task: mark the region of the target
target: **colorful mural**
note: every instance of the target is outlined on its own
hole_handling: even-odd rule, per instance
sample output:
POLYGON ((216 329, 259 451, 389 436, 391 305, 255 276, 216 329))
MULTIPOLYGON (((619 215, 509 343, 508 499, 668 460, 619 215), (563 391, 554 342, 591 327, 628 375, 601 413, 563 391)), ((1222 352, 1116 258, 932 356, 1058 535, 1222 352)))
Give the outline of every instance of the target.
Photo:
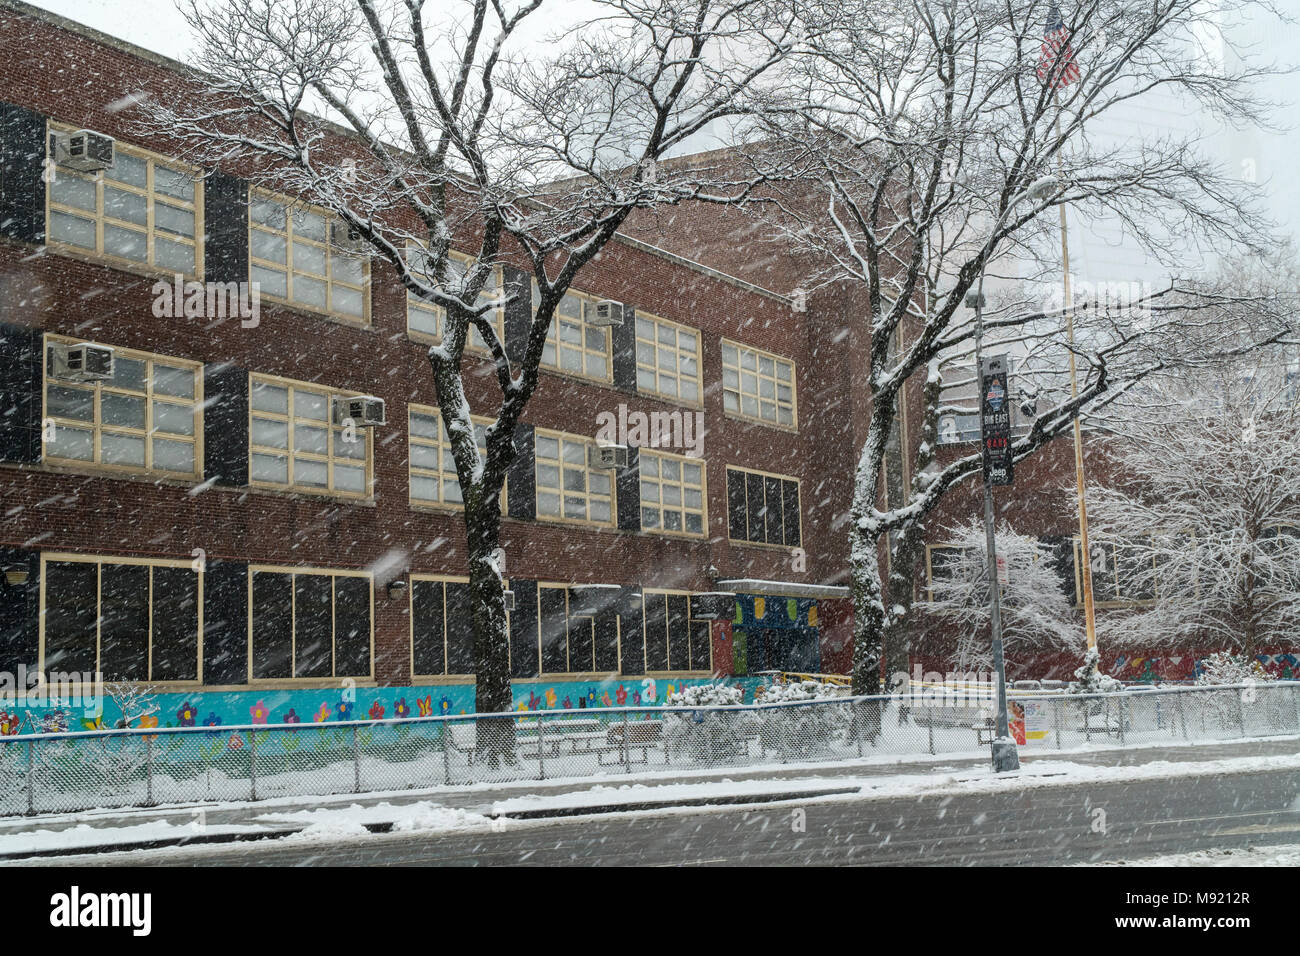
MULTIPOLYGON (((157 694, 153 699, 159 710, 136 725, 148 727, 211 727, 335 722, 339 721, 468 714, 474 711, 474 686, 470 684, 378 687, 342 687, 286 690, 202 691, 157 694)), ((711 682, 701 678, 632 677, 621 680, 573 682, 519 682, 514 685, 514 711, 521 711, 663 706, 668 697, 686 686, 711 682)), ((54 700, 28 704, 21 700, 0 702, 0 736, 23 733, 110 729, 122 725, 123 716, 111 700, 106 699, 96 706, 67 706, 54 700)), ((753 702, 755 689, 764 681, 758 678, 731 678, 724 683, 741 688, 745 702, 753 702)))

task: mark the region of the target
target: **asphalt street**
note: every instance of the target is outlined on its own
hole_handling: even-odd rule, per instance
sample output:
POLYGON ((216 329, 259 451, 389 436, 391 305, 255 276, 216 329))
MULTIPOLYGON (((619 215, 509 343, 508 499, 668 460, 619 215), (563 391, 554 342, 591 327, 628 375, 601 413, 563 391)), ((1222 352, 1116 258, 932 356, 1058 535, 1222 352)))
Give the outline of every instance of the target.
POLYGON ((198 848, 61 859, 60 864, 93 865, 544 865, 968 865, 1065 864, 1109 861, 1204 849, 1300 842, 1300 773, 1292 770, 1035 788, 1001 793, 942 794, 866 800, 850 799, 658 814, 596 816, 507 826, 503 831, 384 834, 327 842, 265 841, 215 849, 198 848))

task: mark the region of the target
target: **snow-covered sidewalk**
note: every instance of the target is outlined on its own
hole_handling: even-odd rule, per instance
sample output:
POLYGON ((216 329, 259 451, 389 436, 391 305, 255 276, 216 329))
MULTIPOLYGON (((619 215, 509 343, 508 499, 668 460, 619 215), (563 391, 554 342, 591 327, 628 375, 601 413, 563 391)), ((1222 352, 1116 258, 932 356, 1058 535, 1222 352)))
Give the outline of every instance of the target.
POLYGON ((202 844, 206 846, 255 839, 329 840, 358 838, 374 832, 439 831, 545 825, 545 818, 600 813, 699 812, 701 808, 781 801, 866 800, 949 793, 977 793, 1107 782, 1161 779, 1300 768, 1300 740, 1272 738, 1266 741, 1181 747, 1093 750, 1086 753, 1027 755, 1019 772, 995 776, 984 760, 919 759, 777 766, 740 771, 576 781, 523 782, 509 786, 479 786, 453 791, 444 788, 315 798, 288 797, 265 801, 100 811, 44 817, 0 819, 0 859, 202 844))

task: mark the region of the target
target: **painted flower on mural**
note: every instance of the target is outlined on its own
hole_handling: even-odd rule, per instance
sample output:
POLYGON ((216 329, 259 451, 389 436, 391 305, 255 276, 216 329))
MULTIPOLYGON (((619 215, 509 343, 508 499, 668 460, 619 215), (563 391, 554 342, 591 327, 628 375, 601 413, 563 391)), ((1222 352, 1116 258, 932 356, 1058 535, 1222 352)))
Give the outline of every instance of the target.
POLYGON ((291 707, 282 719, 282 722, 286 724, 297 724, 301 723, 301 716, 296 714, 296 710, 291 707))
POLYGON ((211 727, 220 726, 222 722, 222 719, 214 713, 210 713, 207 718, 203 722, 203 726, 211 727))
POLYGON ((409 708, 404 697, 394 701, 394 716, 398 718, 407 718, 410 714, 409 708))
POLYGON ((417 698, 416 700, 418 711, 418 716, 423 717, 427 717, 432 716, 432 697, 429 695, 423 698, 417 698))
POLYGON ((56 710, 41 717, 39 721, 39 732, 44 733, 55 733, 64 732, 69 729, 69 717, 63 710, 56 710))
POLYGON ((450 698, 444 695, 439 702, 439 707, 442 714, 449 714, 452 706, 452 702, 450 698))
POLYGON ((548 709, 554 709, 558 696, 553 688, 548 688, 544 695, 548 709))
POLYGON ((642 702, 641 693, 638 691, 633 694, 633 699, 634 705, 640 705, 642 702))
POLYGON ((179 726, 184 727, 194 727, 197 719, 197 710, 187 700, 177 712, 177 718, 179 726))
POLYGON ((625 686, 620 683, 617 688, 615 696, 618 706, 622 707, 626 704, 628 697, 628 692, 625 686))
POLYGON ((588 688, 587 697, 588 706, 594 706, 597 700, 597 692, 595 688, 588 688))
POLYGON ((317 723, 322 723, 328 721, 331 715, 327 704, 322 703, 319 709, 312 720, 317 723))
MULTIPOLYGON (((159 718, 155 715, 144 715, 139 718, 139 729, 152 729, 159 727, 159 718)), ((145 740, 153 741, 157 739, 157 735, 146 735, 145 740)))
POLYGON ((15 715, 0 710, 0 736, 12 736, 18 733, 20 725, 20 719, 15 715))
POLYGON ((385 712, 384 706, 377 700, 370 706, 369 713, 369 717, 373 720, 380 720, 384 718, 385 712))
POLYGON ((102 719, 102 715, 97 715, 90 719, 83 719, 82 723, 85 730, 101 730, 106 729, 102 719))
POLYGON ((602 706, 608 707, 612 706, 612 700, 609 695, 608 690, 602 693, 601 700, 602 706))
POLYGON ((258 700, 250 709, 251 720, 253 724, 266 724, 269 716, 269 710, 264 704, 262 700, 258 700))
POLYGON ((530 691, 527 709, 531 711, 540 710, 542 703, 542 699, 534 692, 530 691))
POLYGON ((344 721, 351 719, 354 705, 353 702, 346 700, 340 700, 336 705, 336 709, 337 720, 344 721))
POLYGON ((566 695, 563 700, 562 705, 564 709, 572 709, 573 705, 570 697, 566 695))
POLYGON ((244 744, 242 737, 237 732, 228 739, 228 747, 232 750, 238 750, 242 748, 244 744))

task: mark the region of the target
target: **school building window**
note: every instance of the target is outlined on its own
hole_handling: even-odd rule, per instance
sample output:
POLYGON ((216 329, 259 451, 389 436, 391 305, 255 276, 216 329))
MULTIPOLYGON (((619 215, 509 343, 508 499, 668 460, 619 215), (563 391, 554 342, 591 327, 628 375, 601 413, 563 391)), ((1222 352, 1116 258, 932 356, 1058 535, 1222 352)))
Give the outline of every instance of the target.
POLYGON ((588 450, 594 443, 583 437, 539 430, 535 431, 536 512, 539 519, 566 521, 606 526, 614 524, 614 470, 590 466, 588 450))
MULTIPOLYGON (((412 405, 409 409, 409 497, 412 504, 462 506, 463 498, 446 428, 438 409, 426 406, 412 405)), ((488 419, 474 419, 475 438, 480 460, 485 462, 487 453, 486 430, 491 423, 488 419)))
POLYGON ((190 561, 161 561, 52 554, 42 556, 40 663, 41 672, 101 673, 106 681, 193 682, 200 681, 201 641, 202 572, 194 570, 190 561))
POLYGON ((710 628, 709 621, 693 621, 690 617, 690 596, 686 593, 663 591, 643 591, 646 672, 712 671, 710 628))
MULTIPOLYGON (((1154 584, 1156 568, 1154 552, 1150 549, 1120 542, 1090 541, 1089 546, 1092 556, 1090 567, 1094 602, 1098 604, 1131 604, 1153 600, 1156 596, 1154 584)), ((1079 539, 1074 538, 1077 604, 1082 605, 1083 598, 1081 557, 1082 551, 1079 539)))
POLYGON ((729 537, 733 540, 796 547, 801 543, 800 498, 800 481, 792 477, 727 467, 728 518, 729 537))
POLYGON ((473 675, 475 668, 472 601, 468 578, 437 578, 412 575, 410 599, 412 647, 412 674, 419 676, 473 675))
POLYGON ((249 679, 264 680, 372 676, 372 581, 367 573, 266 567, 254 567, 250 569, 249 592, 249 679))
POLYGON ((797 424, 795 381, 795 368, 793 362, 763 351, 724 340, 722 344, 724 412, 760 422, 793 428, 797 424))
POLYGON ((113 167, 95 173, 83 172, 53 165, 52 153, 47 163, 52 176, 47 189, 47 234, 51 245, 81 250, 114 262, 144 266, 157 271, 196 277, 203 275, 202 218, 202 179, 196 169, 117 141, 113 167))
POLYGON ((704 461, 669 454, 649 452, 643 449, 638 454, 640 480, 641 530, 661 533, 703 536, 706 528, 706 495, 704 461))
POLYGON ((540 673, 544 674, 597 673, 605 674, 616 673, 619 669, 618 626, 612 615, 595 616, 581 613, 584 609, 568 586, 542 584, 538 590, 539 611, 538 622, 540 673))
POLYGON ((335 398, 354 393, 341 393, 321 386, 253 374, 251 381, 250 440, 250 480, 253 485, 357 497, 368 496, 372 466, 372 437, 369 429, 334 424, 332 405, 335 398))
MULTIPOLYGON (((612 345, 609 328, 590 324, 598 300, 583 293, 571 291, 564 296, 556 307, 540 361, 543 366, 605 382, 611 381, 612 369, 612 345)), ((535 310, 540 301, 540 292, 534 282, 533 289, 533 306, 535 310)))
POLYGON ((48 425, 43 446, 44 460, 51 463, 91 465, 127 472, 145 472, 189 478, 202 475, 202 375, 199 363, 115 347, 112 379, 84 382, 55 379, 55 350, 78 340, 47 335, 45 345, 44 420, 48 425))
POLYGON ((330 229, 336 217, 326 211, 265 193, 253 192, 249 213, 250 280, 259 284, 260 294, 268 299, 326 314, 357 323, 368 323, 368 261, 361 255, 344 251, 330 241, 330 229))
MULTIPOLYGON (((407 290, 407 311, 408 333, 413 339, 439 343, 445 331, 447 314, 444 308, 422 299, 407 290)), ((501 268, 496 266, 475 303, 479 306, 496 304, 487 314, 500 340, 504 342, 504 309, 500 306, 501 290, 501 268)), ((431 275, 432 269, 427 250, 410 242, 407 247, 407 260, 413 272, 426 279, 431 275)), ((469 257, 452 251, 448 259, 448 268, 458 282, 473 260, 469 257)), ((476 327, 470 325, 468 346, 486 351, 488 347, 476 327)))
POLYGON ((698 330, 637 312, 635 319, 637 374, 637 388, 639 392, 656 395, 693 404, 699 404, 702 388, 700 362, 700 334, 698 330))

